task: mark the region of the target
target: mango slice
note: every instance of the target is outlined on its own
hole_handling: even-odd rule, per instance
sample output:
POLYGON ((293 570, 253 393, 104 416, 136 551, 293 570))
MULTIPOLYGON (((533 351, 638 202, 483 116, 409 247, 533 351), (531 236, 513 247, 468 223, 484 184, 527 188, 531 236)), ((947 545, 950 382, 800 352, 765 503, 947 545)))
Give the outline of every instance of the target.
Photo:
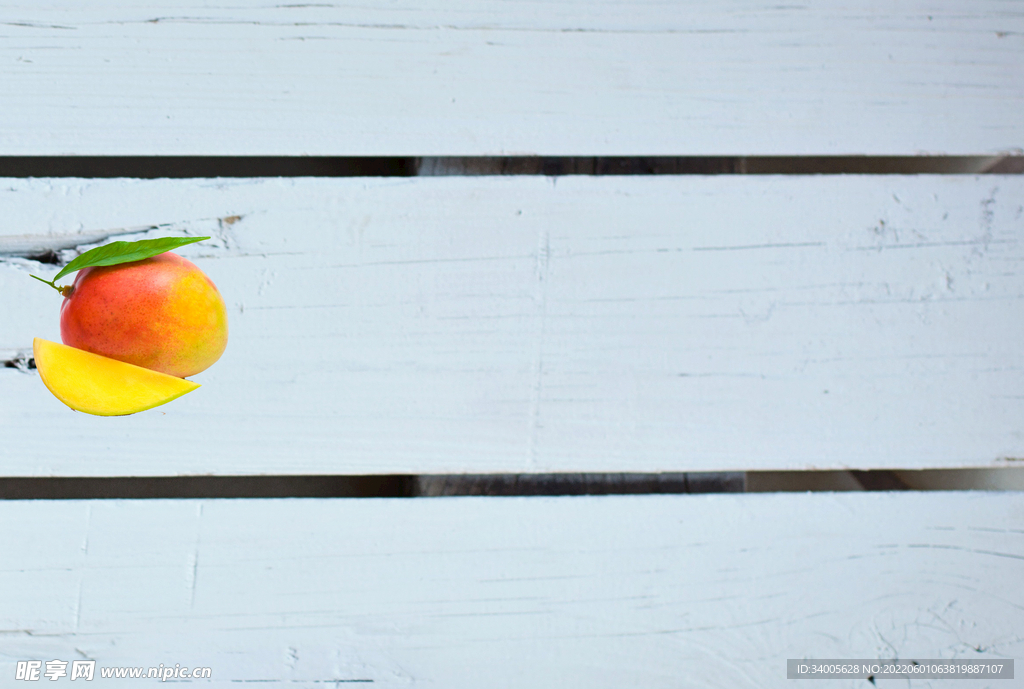
POLYGON ((74 410, 101 416, 128 415, 164 404, 200 387, 197 383, 35 337, 33 348, 36 367, 46 387, 60 400, 74 410))

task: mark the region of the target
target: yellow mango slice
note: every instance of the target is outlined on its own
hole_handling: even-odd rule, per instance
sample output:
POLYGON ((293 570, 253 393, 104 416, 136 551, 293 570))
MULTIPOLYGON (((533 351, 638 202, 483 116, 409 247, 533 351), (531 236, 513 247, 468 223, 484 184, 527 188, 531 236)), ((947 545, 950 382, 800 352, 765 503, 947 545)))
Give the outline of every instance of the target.
POLYGON ((60 400, 72 409, 93 415, 108 416, 128 415, 167 403, 199 387, 197 383, 35 337, 33 348, 36 367, 46 387, 60 400))

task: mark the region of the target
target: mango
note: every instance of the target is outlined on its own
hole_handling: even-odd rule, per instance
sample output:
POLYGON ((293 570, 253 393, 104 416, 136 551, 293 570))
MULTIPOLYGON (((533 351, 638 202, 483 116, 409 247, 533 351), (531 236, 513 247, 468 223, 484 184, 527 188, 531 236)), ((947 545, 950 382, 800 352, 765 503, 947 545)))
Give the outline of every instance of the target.
POLYGON ((101 416, 127 415, 155 407, 177 398, 199 387, 197 383, 146 369, 36 337, 33 342, 33 351, 36 367, 46 387, 60 400, 74 410, 101 416))
POLYGON ((228 327, 225 303, 213 282, 191 262, 170 251, 144 260, 110 266, 90 267, 80 270, 61 306, 60 330, 63 343, 68 346, 178 378, 194 375, 210 367, 226 351, 228 327))

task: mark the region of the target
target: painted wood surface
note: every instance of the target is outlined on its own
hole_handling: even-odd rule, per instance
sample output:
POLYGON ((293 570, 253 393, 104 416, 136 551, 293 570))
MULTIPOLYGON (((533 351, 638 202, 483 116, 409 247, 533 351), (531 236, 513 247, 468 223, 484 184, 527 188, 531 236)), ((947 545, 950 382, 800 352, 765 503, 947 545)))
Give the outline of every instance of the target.
POLYGON ((986 154, 1024 149, 1024 5, 1016 0, 920 0, 895 6, 862 0, 804 5, 732 0, 728 2, 575 0, 558 3, 450 0, 402 4, 152 2, 87 3, 7 1, 0 4, 0 155, 621 155, 986 154))
MULTIPOLYGON (((183 249, 217 282, 229 306, 231 337, 224 359, 195 379, 204 387, 168 405, 129 417, 101 419, 71 412, 48 393, 35 373, 0 367, 0 476, 102 475, 715 471, 751 469, 989 467, 1024 457, 1024 244, 1024 177, 863 177, 451 178, 134 181, 7 180, 0 183, 0 202, 10 245, 73 244, 76 230, 88 241, 119 228, 160 227, 155 233, 213 235, 215 239, 183 249)), ((0 267, 0 346, 8 361, 29 350, 34 335, 57 341, 60 296, 28 275, 54 275, 58 267, 9 258, 0 267)))
MULTIPOLYGON (((293 687, 345 686, 358 682, 377 686, 496 687, 787 687, 786 658, 1020 658, 1024 649, 1024 500, 1019 493, 878 493, 557 498, 368 500, 3 502, 0 506, 0 627, 3 638, 0 677, 14 678, 16 660, 95 659, 98 667, 203 666, 212 668, 212 686, 238 686, 238 680, 293 687)), ((866 685, 848 681, 815 683, 828 688, 866 685)), ((91 686, 116 686, 97 678, 91 686)))

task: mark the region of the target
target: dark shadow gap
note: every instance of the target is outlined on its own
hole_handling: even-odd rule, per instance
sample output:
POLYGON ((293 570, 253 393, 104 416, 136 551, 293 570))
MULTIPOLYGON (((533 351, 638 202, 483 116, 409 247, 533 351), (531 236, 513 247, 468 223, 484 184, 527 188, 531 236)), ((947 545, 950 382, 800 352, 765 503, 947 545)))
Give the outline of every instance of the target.
POLYGON ((746 473, 745 492, 825 492, 870 491, 1005 490, 1024 491, 1024 465, 1019 458, 1002 458, 1006 465, 991 468, 959 469, 872 470, 796 471, 752 471, 746 473))
POLYGON ((792 175, 839 174, 1024 174, 1024 156, 995 156, 654 156, 630 157, 618 156, 396 157, 336 157, 140 156, 0 157, 0 177, 24 178, 29 177, 124 178, 152 179, 159 178, 339 177, 467 176, 482 175, 670 175, 771 174, 792 175))
POLYGON ((68 156, 64 157, 0 157, 0 177, 24 178, 29 177, 122 178, 154 179, 281 177, 402 177, 416 175, 417 159, 409 157, 283 157, 173 156, 124 156, 120 157, 90 156, 68 156))
POLYGON ((405 498, 459 496, 555 496, 693 494, 759 492, 801 492, 942 490, 1024 490, 1024 466, 992 469, 897 471, 882 470, 862 471, 711 472, 400 475, 234 476, 130 477, 0 477, 0 499, 18 500, 107 499, 320 498, 405 498))
POLYGON ((542 496, 724 493, 744 493, 745 479, 743 472, 678 472, 674 473, 581 473, 424 475, 415 477, 415 493, 417 497, 469 496, 542 496))
POLYGON ((709 473, 615 474, 498 474, 490 475, 270 476, 105 477, 20 477, 0 478, 0 499, 143 499, 248 498, 397 498, 459 496, 543 496, 744 492, 743 472, 709 473))
POLYGON ((418 175, 425 176, 469 175, 541 175, 550 176, 573 175, 720 175, 915 174, 1019 174, 1024 172, 1024 156, 763 156, 747 157, 712 156, 702 157, 443 157, 418 159, 418 175))
POLYGON ((177 499, 214 498, 345 498, 368 497, 414 497, 414 477, 405 475, 384 475, 380 476, 195 476, 173 477, 13 477, 0 479, 0 499, 46 499, 50 500, 73 499, 177 499))

